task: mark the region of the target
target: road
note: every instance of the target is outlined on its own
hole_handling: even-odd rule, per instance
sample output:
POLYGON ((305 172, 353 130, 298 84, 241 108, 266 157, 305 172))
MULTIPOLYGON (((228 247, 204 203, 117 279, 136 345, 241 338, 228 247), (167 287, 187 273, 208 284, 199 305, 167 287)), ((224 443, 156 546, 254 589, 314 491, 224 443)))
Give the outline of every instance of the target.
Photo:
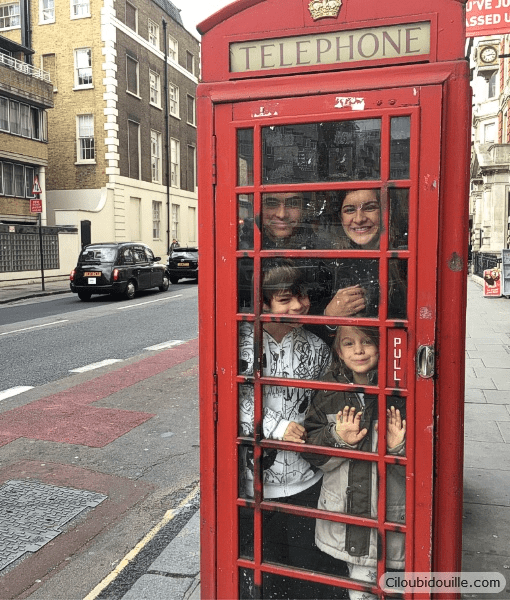
POLYGON ((19 387, 32 387, 60 379, 77 369, 81 369, 107 361, 122 361, 145 351, 162 349, 165 343, 192 339, 198 336, 197 299, 197 285, 190 282, 171 286, 167 292, 148 291, 138 294, 132 301, 118 301, 106 296, 93 297, 91 302, 81 302, 75 294, 39 299, 34 299, 0 307, 0 350, 2 354, 2 381, 0 385, 0 392, 19 387))
POLYGON ((199 469, 197 285, 185 282, 171 287, 167 293, 152 292, 140 293, 133 301, 113 301, 106 297, 85 304, 70 294, 0 306, 0 348, 3 362, 1 391, 23 386, 20 392, 0 396, 0 491, 13 482, 22 487, 33 484, 47 486, 53 492, 100 494, 105 500, 69 522, 54 539, 37 550, 30 549, 21 559, 8 564, 13 551, 4 531, 10 527, 31 528, 29 515, 47 514, 51 522, 55 503, 38 501, 36 511, 24 505, 25 491, 13 511, 21 514, 19 525, 12 519, 12 502, 0 499, 0 537, 7 546, 0 555, 0 597, 4 599, 22 597, 34 600, 121 599, 144 573, 197 509, 199 469), (142 540, 193 492, 195 501, 160 530, 149 543, 142 540), (77 373, 69 370, 114 358, 120 361, 77 373), (135 547, 141 551, 118 575, 113 573, 135 547), (184 342, 169 348, 146 350, 177 341, 184 342), (102 581, 111 581, 102 591, 96 591, 102 581), (3 508, 11 516, 2 522, 3 508))

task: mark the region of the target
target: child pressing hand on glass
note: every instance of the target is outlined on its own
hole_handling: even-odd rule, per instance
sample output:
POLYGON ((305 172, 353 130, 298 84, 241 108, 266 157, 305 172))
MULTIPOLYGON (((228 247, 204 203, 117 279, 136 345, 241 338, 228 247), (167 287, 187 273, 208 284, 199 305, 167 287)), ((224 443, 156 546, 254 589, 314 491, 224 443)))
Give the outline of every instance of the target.
MULTIPOLYGON (((360 386, 377 385, 377 367, 379 359, 378 329, 365 327, 339 326, 333 347, 335 362, 323 380, 328 382, 349 383, 356 387, 351 391, 319 391, 312 400, 305 424, 310 444, 370 452, 378 452, 378 397, 367 393, 360 386)), ((324 472, 318 508, 373 519, 377 519, 378 480, 376 463, 344 457, 306 454, 306 459, 324 472)), ((319 519, 316 524, 315 540, 318 547, 332 557, 346 563, 351 578, 374 584, 377 579, 377 530, 373 528, 319 519)), ((403 397, 387 397, 386 430, 387 454, 404 455, 406 426, 403 397)), ((386 521, 403 524, 405 520, 405 467, 389 463, 387 467, 387 495, 386 521)), ((404 534, 388 530, 386 537, 386 568, 394 570, 404 569, 404 534)), ((371 600, 377 597, 368 592, 349 589, 350 600, 371 600)))

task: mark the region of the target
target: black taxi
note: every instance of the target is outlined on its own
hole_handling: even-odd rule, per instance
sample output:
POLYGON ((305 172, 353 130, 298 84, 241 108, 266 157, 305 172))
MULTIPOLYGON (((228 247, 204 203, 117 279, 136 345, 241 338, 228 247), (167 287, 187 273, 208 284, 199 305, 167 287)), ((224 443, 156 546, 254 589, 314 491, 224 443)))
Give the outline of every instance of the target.
POLYGON ((77 265, 70 275, 70 285, 72 293, 77 293, 79 298, 84 301, 88 301, 93 294, 109 294, 130 299, 134 297, 137 291, 157 287, 162 291, 166 291, 169 286, 169 282, 164 265, 160 263, 161 257, 155 257, 153 252, 147 245, 140 243, 126 242, 128 243, 98 243, 85 246, 80 253, 77 265))

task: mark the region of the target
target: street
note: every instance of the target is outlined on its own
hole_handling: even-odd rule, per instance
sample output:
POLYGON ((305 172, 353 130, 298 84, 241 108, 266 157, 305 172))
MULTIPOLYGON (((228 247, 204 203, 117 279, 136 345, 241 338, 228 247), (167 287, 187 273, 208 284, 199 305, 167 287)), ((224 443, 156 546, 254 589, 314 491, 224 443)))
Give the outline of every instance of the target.
POLYGON ((16 505, 25 515, 14 519, 3 501, 0 513, 0 530, 6 546, 0 550, 0 597, 63 600, 90 598, 121 598, 173 537, 182 529, 198 507, 199 468, 197 285, 186 282, 172 286, 167 293, 149 292, 137 295, 134 300, 117 302, 101 296, 86 304, 71 294, 34 299, 0 306, 0 344, 3 360, 0 413, 0 496, 19 493, 22 499, 33 494, 33 503, 16 505), (56 537, 36 548, 18 543, 20 539, 37 537, 40 526, 26 519, 26 513, 54 522, 54 504, 45 500, 45 494, 64 494, 59 510, 73 502, 65 494, 90 494, 97 500, 83 506, 85 510, 59 527, 52 525, 44 535, 56 537), (139 555, 103 589, 98 588, 131 551, 141 544, 139 555), (176 514, 149 542, 142 544, 149 531, 161 523, 170 510, 176 514), (25 485, 35 485, 37 489, 26 491, 25 485))
POLYGON ((197 285, 190 281, 171 286, 167 292, 161 293, 153 290, 140 293, 131 301, 117 301, 108 296, 94 296, 90 302, 81 302, 75 293, 57 297, 39 298, 0 307, 0 342, 3 360, 0 392, 23 386, 33 387, 68 376, 71 370, 85 367, 107 360, 123 360, 140 353, 145 349, 175 340, 183 341, 196 338, 198 334, 197 305, 197 285))

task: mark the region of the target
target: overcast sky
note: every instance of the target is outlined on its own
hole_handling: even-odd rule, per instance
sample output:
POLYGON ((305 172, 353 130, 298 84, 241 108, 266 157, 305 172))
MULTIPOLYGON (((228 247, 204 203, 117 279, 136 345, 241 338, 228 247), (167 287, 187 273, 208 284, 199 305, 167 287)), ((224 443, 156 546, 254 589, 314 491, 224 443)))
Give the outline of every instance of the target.
POLYGON ((225 6, 231 3, 231 0, 172 0, 176 7, 181 10, 181 16, 185 26, 188 31, 198 37, 200 37, 196 29, 196 25, 225 6))

